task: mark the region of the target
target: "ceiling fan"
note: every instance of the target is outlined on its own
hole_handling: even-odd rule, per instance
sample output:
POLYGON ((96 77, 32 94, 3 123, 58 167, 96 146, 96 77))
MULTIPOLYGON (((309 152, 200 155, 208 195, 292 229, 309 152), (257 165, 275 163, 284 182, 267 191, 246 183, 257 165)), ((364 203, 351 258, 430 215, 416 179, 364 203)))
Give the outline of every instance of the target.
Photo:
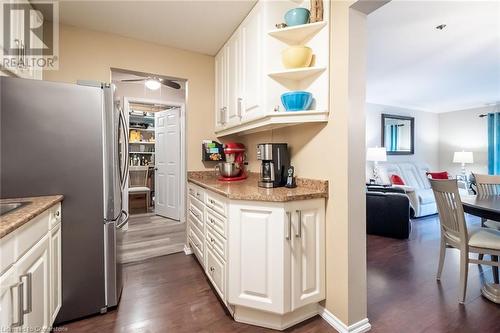
POLYGON ((155 90, 159 89, 160 88, 162 84, 168 87, 175 89, 180 89, 181 87, 179 83, 170 80, 157 77, 146 77, 148 78, 130 79, 125 79, 120 81, 123 82, 137 82, 144 81, 145 85, 148 89, 155 90))

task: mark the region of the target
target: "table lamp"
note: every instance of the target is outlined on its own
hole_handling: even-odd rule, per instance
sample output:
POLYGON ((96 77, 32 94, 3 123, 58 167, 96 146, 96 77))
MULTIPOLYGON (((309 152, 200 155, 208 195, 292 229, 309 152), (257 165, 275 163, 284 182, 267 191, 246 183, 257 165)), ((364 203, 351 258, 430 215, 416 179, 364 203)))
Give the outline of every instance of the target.
POLYGON ((371 161, 374 163, 373 166, 373 176, 375 180, 376 183, 379 178, 378 169, 378 162, 387 161, 387 155, 386 148, 384 147, 378 148, 380 147, 371 147, 373 148, 368 148, 366 154, 366 159, 367 161, 371 161))
POLYGON ((466 174, 465 164, 469 164, 473 163, 473 153, 471 152, 467 152, 464 151, 460 152, 455 152, 454 155, 453 159, 453 163, 460 163, 461 165, 462 170, 462 174, 465 178, 466 174))

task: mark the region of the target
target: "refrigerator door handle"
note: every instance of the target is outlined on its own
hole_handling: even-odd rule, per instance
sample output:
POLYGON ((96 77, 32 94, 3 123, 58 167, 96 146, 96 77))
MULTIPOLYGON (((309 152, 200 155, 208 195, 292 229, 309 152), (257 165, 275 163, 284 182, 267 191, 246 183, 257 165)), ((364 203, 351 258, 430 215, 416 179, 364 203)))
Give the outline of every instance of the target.
POLYGON ((118 229, 124 228, 122 227, 128 222, 129 216, 129 214, 124 210, 122 210, 122 214, 121 217, 125 216, 122 220, 116 227, 118 229))
POLYGON ((123 131, 124 139, 125 139, 122 145, 124 157, 124 165, 122 165, 122 161, 121 158, 119 162, 120 166, 120 175, 121 185, 122 189, 124 189, 126 184, 126 180, 129 168, 128 157, 129 153, 128 146, 129 139, 128 134, 125 117, 122 108, 119 108, 119 119, 121 126, 119 126, 119 131, 121 130, 123 131))

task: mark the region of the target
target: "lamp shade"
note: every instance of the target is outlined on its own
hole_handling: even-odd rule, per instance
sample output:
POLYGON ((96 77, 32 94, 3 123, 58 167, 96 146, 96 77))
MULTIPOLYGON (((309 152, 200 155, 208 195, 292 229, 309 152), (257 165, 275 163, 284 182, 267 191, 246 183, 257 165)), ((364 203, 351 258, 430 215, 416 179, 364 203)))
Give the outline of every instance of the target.
POLYGON ((473 163, 473 153, 471 152, 467 152, 461 151, 463 152, 456 152, 454 153, 453 162, 456 163, 461 163, 468 164, 473 163))
POLYGON ((387 161, 387 155, 386 148, 382 147, 381 148, 377 147, 373 148, 368 148, 366 154, 366 160, 369 161, 381 162, 382 161, 387 161))

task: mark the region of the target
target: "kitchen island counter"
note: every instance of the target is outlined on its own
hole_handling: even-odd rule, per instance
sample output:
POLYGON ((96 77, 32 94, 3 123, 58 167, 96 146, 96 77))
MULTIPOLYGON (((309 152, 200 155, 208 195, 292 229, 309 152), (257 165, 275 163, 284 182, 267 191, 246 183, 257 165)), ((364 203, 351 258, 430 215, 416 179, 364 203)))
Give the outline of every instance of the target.
POLYGON ((269 189, 258 187, 259 174, 255 173, 250 173, 247 179, 239 181, 219 181, 215 172, 209 171, 190 171, 188 174, 188 181, 216 193, 233 200, 263 201, 274 202, 286 202, 328 197, 328 181, 297 178, 297 187, 292 189, 284 187, 274 188, 269 189))

